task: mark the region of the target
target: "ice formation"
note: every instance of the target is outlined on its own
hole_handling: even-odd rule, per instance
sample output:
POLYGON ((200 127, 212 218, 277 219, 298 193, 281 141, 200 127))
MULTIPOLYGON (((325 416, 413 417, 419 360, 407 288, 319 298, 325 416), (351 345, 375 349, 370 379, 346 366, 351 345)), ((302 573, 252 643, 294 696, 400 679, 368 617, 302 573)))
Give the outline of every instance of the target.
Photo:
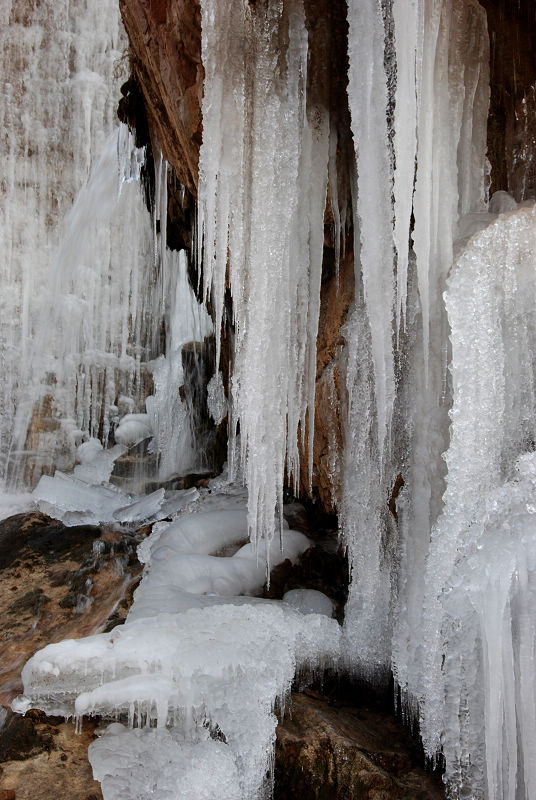
POLYGON ((200 257, 204 262, 205 290, 212 293, 217 334, 221 327, 227 260, 236 329, 230 415, 230 444, 231 472, 235 466, 236 430, 239 425, 242 463, 249 492, 249 527, 253 539, 273 537, 275 508, 282 509, 285 457, 289 475, 298 480, 299 464, 298 434, 308 437, 310 460, 312 449, 316 351, 323 244, 323 222, 328 175, 329 122, 325 108, 308 106, 306 99, 308 42, 302 2, 277 0, 260 14, 246 3, 202 1, 202 53, 205 72, 203 107, 203 141, 200 157, 199 212, 200 257))
MULTIPOLYGON (((150 780, 151 796, 162 799, 180 796, 234 797, 244 800, 260 796, 269 787, 276 719, 273 712, 276 702, 282 707, 297 669, 307 673, 335 663, 339 648, 339 625, 316 602, 306 615, 286 604, 243 596, 261 589, 265 579, 265 562, 249 545, 241 546, 247 535, 246 494, 231 489, 224 493, 207 493, 163 529, 159 529, 143 544, 146 569, 125 624, 108 633, 51 645, 38 652, 23 668, 24 696, 13 705, 20 712, 33 705, 65 716, 100 714, 112 718, 123 714, 130 727, 113 724, 90 749, 90 759, 106 800, 144 796, 150 780), (232 555, 215 556, 224 546, 238 548, 232 555)), ((288 530, 284 548, 273 560, 295 559, 310 544, 303 534, 288 530)))
MULTIPOLYGON (((485 212, 486 125, 489 96, 489 46, 485 11, 477 2, 420 1, 413 23, 417 25, 417 35, 405 33, 416 60, 415 90, 416 98, 417 163, 413 202, 414 225, 408 282, 408 328, 405 349, 406 369, 400 373, 396 409, 397 423, 395 453, 406 483, 398 504, 398 549, 392 560, 396 596, 393 613, 395 623, 391 663, 410 716, 414 710, 413 701, 419 694, 422 666, 421 636, 425 565, 429 549, 430 531, 441 510, 446 468, 441 454, 448 448, 451 390, 447 367, 449 354, 448 323, 443 297, 447 276, 453 262, 453 242, 459 236, 458 221, 471 213, 485 212)), ((415 159, 411 149, 407 155, 413 163, 415 159)))
POLYGON ((212 484, 212 495, 198 489, 133 496, 108 485, 115 457, 150 438, 162 480, 198 464, 188 413, 181 399, 183 346, 212 332, 212 324, 186 283, 186 255, 166 251, 167 165, 160 152, 155 157, 155 200, 152 221, 143 208, 137 187, 142 159, 125 130, 112 134, 108 81, 119 40, 117 17, 61 3, 54 6, 76 63, 34 45, 48 38, 47 23, 38 10, 30 27, 1 1, 8 103, 2 108, 8 202, 1 210, 4 252, 10 254, 3 268, 1 450, 12 466, 18 454, 35 446, 28 431, 36 397, 49 404, 56 427, 39 445, 55 449, 56 477, 43 476, 33 495, 39 507, 67 522, 154 523, 138 554, 146 569, 126 624, 108 634, 51 645, 30 659, 23 674, 27 699, 18 702, 77 717, 87 713, 122 716, 91 747, 90 757, 107 799, 139 796, 255 799, 267 788, 275 726, 274 705, 287 694, 296 670, 321 668, 341 658, 346 670, 383 684, 392 670, 405 718, 418 721, 428 756, 444 753, 450 794, 485 800, 528 800, 536 795, 534 655, 536 442, 534 379, 536 210, 498 192, 487 205, 486 132, 489 48, 485 10, 474 0, 349 0, 349 103, 356 158, 350 164, 356 292, 344 326, 345 440, 341 465, 329 454, 334 480, 341 478, 340 521, 353 572, 342 637, 329 599, 314 593, 288 593, 281 604, 252 598, 264 585, 267 563, 298 556, 308 544, 303 535, 286 529, 281 518, 285 477, 296 483, 304 449, 312 465, 314 396, 325 202, 329 184, 337 271, 345 238, 347 209, 339 204, 338 127, 307 95, 308 37, 302 0, 275 0, 266 5, 226 0, 202 0, 202 52, 205 74, 199 192, 198 258, 203 262, 205 295, 211 294, 219 362, 226 283, 232 288, 235 334, 228 402, 218 364, 208 388, 209 411, 217 424, 229 413, 231 477, 243 469, 249 495, 212 484), (81 146, 80 164, 59 182, 48 158, 47 126, 33 118, 71 103, 81 126, 57 138, 81 146), (22 112, 16 108, 16 53, 24 53, 38 77, 22 112), (61 249, 54 223, 90 176, 64 226, 61 249), (157 344, 162 318, 166 323, 166 353, 157 344), (145 399, 144 376, 151 374, 155 393, 145 399), (283 554, 271 539, 280 526, 283 554), (54 78, 57 95, 49 97, 47 79, 54 78), (99 133, 95 118, 108 120, 99 133))
POLYGON ((150 364, 155 388, 154 394, 145 400, 153 441, 151 448, 159 457, 159 475, 162 480, 174 474, 183 474, 200 466, 201 460, 195 449, 195 439, 191 423, 191 415, 185 402, 181 399, 180 390, 185 381, 182 360, 182 348, 189 342, 202 342, 204 338, 212 333, 212 322, 205 308, 197 300, 189 284, 187 273, 187 256, 184 250, 166 253, 163 287, 166 306, 164 313, 166 321, 166 355, 161 355, 150 364))
POLYGON ((474 798, 531 798, 535 787, 533 730, 536 725, 536 705, 534 695, 534 630, 533 623, 535 539, 534 535, 535 467, 533 450, 536 428, 534 381, 535 292, 534 255, 536 244, 536 211, 534 205, 504 214, 472 239, 457 261, 449 278, 446 302, 451 328, 453 396, 451 438, 446 457, 448 472, 444 509, 432 533, 426 580, 421 734, 430 753, 438 749, 441 740, 447 763, 446 779, 459 790, 466 781, 472 786, 474 798))
MULTIPOLYGON (((29 8, 4 0, 0 3, 3 98, 0 119, 4 133, 1 146, 5 197, 0 212, 0 230, 2 254, 2 280, 0 340, 1 364, 0 401, 0 479, 15 478, 21 451, 27 446, 26 430, 38 392, 30 377, 35 344, 50 331, 51 307, 55 307, 57 286, 53 285, 48 272, 58 252, 60 223, 86 179, 107 138, 114 128, 117 82, 113 74, 126 42, 117 8, 112 4, 97 9, 84 3, 61 0, 52 6, 45 4, 29 8), (37 332, 36 328, 43 314, 47 324, 37 332)), ((61 288, 72 324, 84 318, 84 302, 71 296, 68 279, 61 288)), ((101 238, 97 252, 100 258, 111 258, 107 251, 128 247, 117 227, 113 239, 101 238)), ((88 271, 97 264, 85 261, 88 271)), ((43 342, 42 358, 46 359, 47 351, 43 342)), ((90 219, 85 224, 90 229, 90 219)))

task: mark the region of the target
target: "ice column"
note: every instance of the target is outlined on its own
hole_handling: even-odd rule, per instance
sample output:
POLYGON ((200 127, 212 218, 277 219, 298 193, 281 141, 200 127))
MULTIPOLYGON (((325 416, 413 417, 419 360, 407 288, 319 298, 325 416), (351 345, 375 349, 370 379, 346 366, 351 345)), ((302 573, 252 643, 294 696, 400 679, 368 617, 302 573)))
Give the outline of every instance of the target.
POLYGON ((453 393, 451 444, 447 453, 448 476, 444 510, 433 532, 426 579, 422 729, 425 746, 431 755, 442 743, 447 763, 446 780, 458 791, 468 782, 475 798, 515 800, 534 796, 536 781, 534 742, 536 707, 534 688, 535 627, 534 618, 536 539, 534 533, 536 470, 534 452, 536 420, 534 341, 536 336, 534 255, 536 244, 536 213, 534 206, 509 212, 474 237, 456 263, 448 287, 447 308, 451 325, 453 393))
POLYGON ((297 481, 299 468, 298 434, 308 442, 310 466, 312 451, 316 349, 329 148, 329 121, 324 108, 308 108, 305 99, 308 43, 302 0, 256 5, 239 2, 202 0, 202 49, 206 75, 203 104, 204 137, 200 158, 199 208, 200 236, 207 292, 212 292, 217 333, 220 329, 226 281, 231 287, 236 332, 233 364, 230 455, 233 470, 238 425, 245 480, 249 489, 249 526, 252 539, 273 534, 275 508, 281 508, 285 467, 297 481))

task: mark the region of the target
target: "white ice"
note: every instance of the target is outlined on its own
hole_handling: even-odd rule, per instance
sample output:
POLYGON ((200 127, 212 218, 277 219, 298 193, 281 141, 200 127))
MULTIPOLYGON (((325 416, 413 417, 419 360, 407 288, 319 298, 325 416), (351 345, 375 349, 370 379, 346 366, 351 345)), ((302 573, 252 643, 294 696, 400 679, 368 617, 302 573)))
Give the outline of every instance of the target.
POLYGON ((249 491, 249 528, 253 539, 274 536, 274 511, 282 509, 285 457, 289 474, 297 481, 299 477, 298 431, 308 436, 309 466, 311 470, 316 356, 323 243, 323 221, 327 189, 329 150, 329 122, 326 109, 306 105, 308 42, 302 0, 277 1, 263 14, 233 0, 202 0, 202 55, 205 72, 203 107, 203 140, 200 156, 199 201, 199 256, 203 261, 206 293, 211 293, 215 316, 218 363, 220 352, 219 334, 223 315, 225 283, 228 273, 236 328, 230 398, 230 471, 235 476, 238 443, 235 435, 239 424, 241 462, 249 491))
POLYGON ((534 342, 536 338, 534 253, 536 246, 536 210, 534 204, 503 214, 471 240, 452 271, 446 301, 451 325, 453 397, 451 441, 446 456, 448 475, 444 510, 433 532, 427 570, 423 637, 422 716, 421 734, 430 755, 442 745, 447 760, 446 779, 455 790, 468 781, 475 798, 515 800, 532 798, 536 785, 533 748, 536 710, 533 688, 534 636, 530 610, 534 601, 532 579, 535 542, 533 516, 535 504, 534 455, 517 456, 533 448, 536 437, 536 404, 534 386, 534 342), (459 711, 466 707, 467 720, 459 711))
POLYGON ((332 600, 323 593, 319 591, 311 589, 294 589, 286 592, 283 597, 283 601, 297 610, 305 614, 317 613, 332 617, 334 613, 334 604, 332 600))
POLYGON ((149 415, 144 413, 128 414, 123 417, 114 433, 115 440, 126 447, 131 447, 153 436, 153 431, 149 415))
MULTIPOLYGON (((273 705, 283 702, 297 670, 305 675, 335 663, 339 648, 339 625, 326 614, 328 597, 306 602, 308 614, 292 609, 289 604, 246 597, 243 593, 261 589, 265 579, 265 555, 254 551, 251 544, 241 546, 232 556, 207 555, 242 543, 248 531, 245 493, 212 494, 203 489, 203 496, 166 528, 161 522, 143 552, 148 562, 125 624, 108 633, 50 645, 30 659, 23 671, 25 696, 15 701, 14 708, 22 712, 33 705, 64 715, 100 714, 111 718, 121 713, 132 729, 113 726, 89 750, 96 778, 101 779, 105 800, 142 797, 149 780, 158 797, 167 798, 179 787, 185 797, 235 797, 250 800, 270 786, 276 719, 273 705)), ((294 559, 310 545, 303 533, 285 531, 284 550, 272 556, 272 563, 288 558, 294 559)))

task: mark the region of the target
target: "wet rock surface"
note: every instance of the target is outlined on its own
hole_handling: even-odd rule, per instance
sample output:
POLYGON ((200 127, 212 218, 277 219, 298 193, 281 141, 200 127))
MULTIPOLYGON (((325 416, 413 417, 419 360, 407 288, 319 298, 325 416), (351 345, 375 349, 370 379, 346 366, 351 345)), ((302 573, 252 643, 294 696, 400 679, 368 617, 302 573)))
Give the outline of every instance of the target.
POLYGON ((95 736, 96 723, 92 721, 86 722, 80 735, 75 735, 73 724, 57 717, 50 717, 39 711, 31 710, 23 717, 8 711, 3 712, 4 720, 0 730, 0 800, 101 800, 102 796, 99 783, 93 780, 91 768, 87 759, 87 748, 95 736))
POLYGON ((294 693, 290 705, 277 729, 274 800, 401 800, 440 800, 445 797, 443 785, 439 777, 422 769, 422 756, 408 734, 390 714, 364 707, 333 707, 325 697, 311 692, 306 694, 294 693))
POLYGON ((135 554, 140 534, 91 526, 68 527, 38 512, 15 515, 0 522, 0 637, 2 657, 0 663, 0 764, 0 799, 38 800, 99 800, 102 796, 99 784, 93 780, 86 750, 94 737, 95 721, 85 721, 81 735, 75 735, 73 723, 32 710, 23 717, 8 710, 11 700, 22 690, 21 669, 34 652, 50 643, 69 638, 78 638, 103 630, 108 630, 124 621, 142 569, 135 554))
POLYGON ((69 527, 38 512, 15 515, 0 523, 0 639, 2 654, 0 665, 0 703, 7 706, 22 689, 20 674, 25 662, 37 650, 52 642, 89 635, 103 629, 111 615, 119 622, 127 615, 128 593, 139 579, 141 568, 136 556, 137 538, 128 532, 111 530, 90 526, 69 527))

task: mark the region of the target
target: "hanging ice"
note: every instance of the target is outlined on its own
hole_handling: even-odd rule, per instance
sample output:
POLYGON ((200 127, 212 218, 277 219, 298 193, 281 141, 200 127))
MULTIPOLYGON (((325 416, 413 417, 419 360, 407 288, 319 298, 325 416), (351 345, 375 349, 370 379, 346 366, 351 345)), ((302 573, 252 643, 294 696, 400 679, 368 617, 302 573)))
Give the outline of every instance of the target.
POLYGON ((205 83, 203 106, 203 142, 200 158, 199 213, 199 237, 205 272, 205 289, 212 292, 217 338, 220 330, 228 262, 236 331, 230 419, 230 454, 232 471, 235 465, 236 431, 240 425, 241 454, 249 496, 249 527, 253 539, 273 536, 275 508, 282 507, 285 458, 289 475, 297 481, 299 473, 298 433, 307 443, 311 468, 318 316, 323 243, 323 220, 327 187, 329 124, 324 108, 308 108, 306 100, 308 42, 302 0, 278 0, 267 7, 226 1, 202 0, 202 43, 205 83))
POLYGON ((385 34, 379 0, 348 0, 349 41, 349 79, 348 92, 357 161, 358 183, 356 218, 355 224, 359 232, 361 242, 360 257, 364 299, 370 326, 377 412, 377 435, 380 458, 387 443, 395 393, 393 350, 392 344, 393 332, 394 286, 393 282, 394 256, 391 193, 392 176, 387 131, 387 89, 384 62, 384 42, 385 34))

